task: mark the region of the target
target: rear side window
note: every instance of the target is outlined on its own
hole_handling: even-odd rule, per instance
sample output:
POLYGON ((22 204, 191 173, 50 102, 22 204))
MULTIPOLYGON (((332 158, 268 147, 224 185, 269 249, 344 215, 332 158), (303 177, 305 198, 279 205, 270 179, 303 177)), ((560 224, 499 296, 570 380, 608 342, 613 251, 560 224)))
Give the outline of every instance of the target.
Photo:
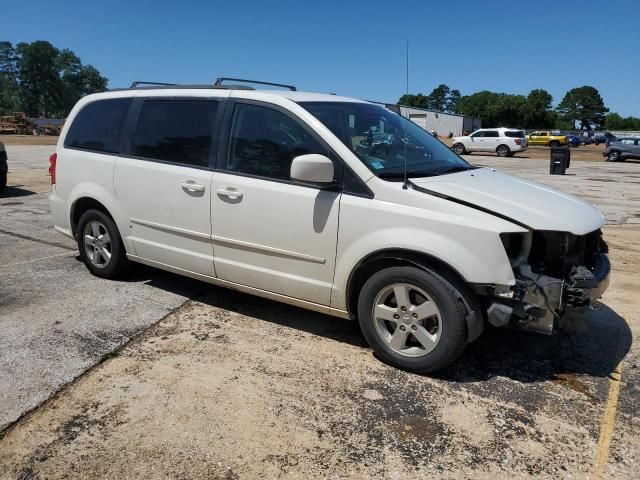
POLYGON ((290 168, 292 161, 296 156, 314 153, 318 154, 327 155, 323 147, 300 125, 288 116, 276 110, 265 107, 247 104, 237 104, 234 113, 226 169, 242 173, 283 180, 290 180, 290 168))
POLYGON ((76 115, 65 139, 64 146, 79 149, 108 153, 120 153, 122 144, 121 137, 127 113, 132 100, 131 98, 113 98, 115 99, 100 100, 89 103, 76 115))
POLYGON ((525 136, 524 131, 505 131, 505 135, 506 137, 517 138, 525 138, 525 136))
POLYGON ((496 138, 500 136, 498 131, 491 131, 489 130, 484 132, 484 136, 485 138, 488 137, 496 138))
POLYGON ((218 107, 218 102, 209 100, 146 100, 142 106, 133 142, 132 155, 147 158, 172 162, 193 166, 208 166, 213 127, 218 107))

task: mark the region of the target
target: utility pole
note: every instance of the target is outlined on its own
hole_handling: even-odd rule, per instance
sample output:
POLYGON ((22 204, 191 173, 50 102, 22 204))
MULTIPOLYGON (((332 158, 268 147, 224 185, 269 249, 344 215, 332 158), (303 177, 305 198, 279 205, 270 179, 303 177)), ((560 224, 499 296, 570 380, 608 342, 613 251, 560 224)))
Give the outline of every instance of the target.
POLYGON ((408 96, 409 92, 409 41, 407 38, 406 45, 406 93, 408 96))

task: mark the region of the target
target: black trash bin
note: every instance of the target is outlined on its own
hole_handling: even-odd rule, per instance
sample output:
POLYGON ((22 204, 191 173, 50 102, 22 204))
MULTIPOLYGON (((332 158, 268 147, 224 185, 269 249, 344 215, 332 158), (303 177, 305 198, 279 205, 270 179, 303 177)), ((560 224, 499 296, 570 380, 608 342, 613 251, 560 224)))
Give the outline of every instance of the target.
POLYGON ((570 150, 568 146, 561 147, 552 147, 550 150, 550 174, 555 175, 564 175, 566 171, 570 164, 570 150))

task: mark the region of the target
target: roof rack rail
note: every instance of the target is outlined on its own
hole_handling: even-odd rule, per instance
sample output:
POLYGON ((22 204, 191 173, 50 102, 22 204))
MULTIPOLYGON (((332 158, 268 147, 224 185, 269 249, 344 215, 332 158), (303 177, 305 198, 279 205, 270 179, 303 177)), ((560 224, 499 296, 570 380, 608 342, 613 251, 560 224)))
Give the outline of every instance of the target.
POLYGON ((175 86, 178 84, 172 83, 155 82, 139 81, 134 81, 129 88, 134 88, 138 87, 142 85, 165 86, 175 86))
POLYGON ((291 85, 260 81, 244 79, 224 77, 221 77, 216 80, 214 86, 221 88, 226 87, 222 85, 223 82, 228 81, 251 83, 261 85, 267 85, 285 88, 293 91, 297 91, 296 87, 291 85))

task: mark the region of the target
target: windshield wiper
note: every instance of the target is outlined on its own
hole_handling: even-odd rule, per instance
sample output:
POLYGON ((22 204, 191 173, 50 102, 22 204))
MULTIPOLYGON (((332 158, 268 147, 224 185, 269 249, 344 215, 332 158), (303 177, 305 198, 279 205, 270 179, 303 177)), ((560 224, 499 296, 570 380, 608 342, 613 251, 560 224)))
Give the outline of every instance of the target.
MULTIPOLYGON (((379 178, 392 179, 398 179, 402 180, 406 177, 404 172, 381 172, 377 175, 379 178)), ((412 170, 406 172, 407 178, 426 177, 434 176, 439 174, 434 172, 428 171, 410 171, 412 170)))

